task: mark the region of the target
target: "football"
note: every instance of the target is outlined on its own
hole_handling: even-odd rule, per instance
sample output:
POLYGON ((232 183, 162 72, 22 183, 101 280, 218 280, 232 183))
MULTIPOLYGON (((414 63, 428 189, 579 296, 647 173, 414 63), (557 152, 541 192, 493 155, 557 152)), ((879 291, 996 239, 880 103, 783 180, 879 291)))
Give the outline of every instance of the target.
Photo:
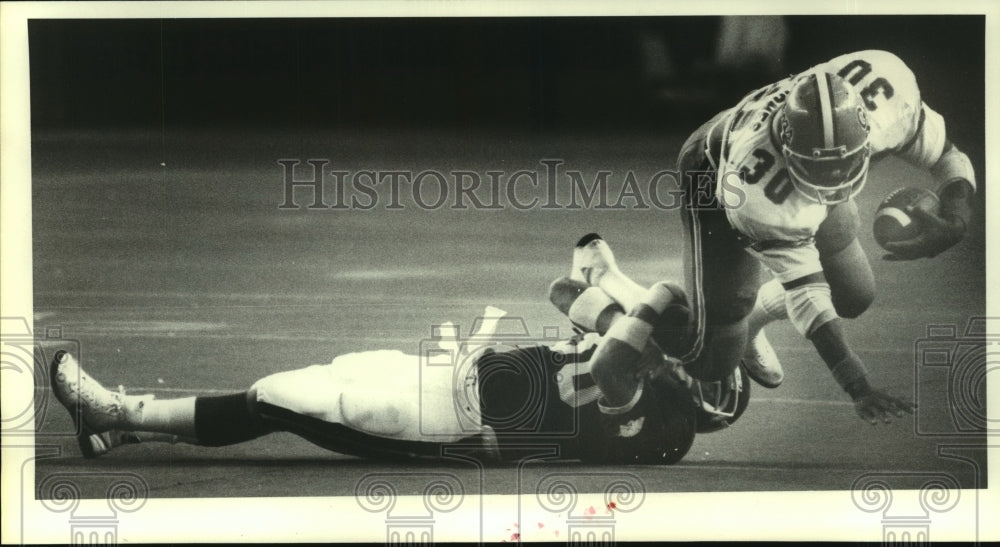
POLYGON ((874 237, 878 244, 884 248, 887 243, 910 239, 918 235, 922 229, 919 220, 914 218, 908 213, 917 207, 930 212, 936 212, 938 207, 938 196, 928 188, 904 187, 891 192, 880 204, 875 215, 873 229, 874 237))

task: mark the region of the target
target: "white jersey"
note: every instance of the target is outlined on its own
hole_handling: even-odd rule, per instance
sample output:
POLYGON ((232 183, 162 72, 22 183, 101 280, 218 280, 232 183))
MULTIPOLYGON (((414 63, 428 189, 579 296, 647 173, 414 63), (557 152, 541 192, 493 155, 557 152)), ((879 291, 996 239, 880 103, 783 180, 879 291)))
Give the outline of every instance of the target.
MULTIPOLYGON (((798 77, 793 76, 748 94, 736 107, 725 113, 711 130, 712 137, 722 141, 719 153, 717 196, 726 208, 727 217, 731 224, 756 245, 749 251, 763 260, 783 282, 822 270, 812 240, 828 212, 827 206, 811 201, 795 190, 789 177, 778 137, 776 119, 798 77)), ((885 51, 872 50, 846 54, 810 69, 807 73, 818 70, 838 74, 857 90, 867 110, 871 129, 869 139, 873 158, 890 153, 898 155, 922 167, 929 168, 940 158, 945 146, 945 128, 943 118, 922 102, 914 75, 898 57, 885 51)))

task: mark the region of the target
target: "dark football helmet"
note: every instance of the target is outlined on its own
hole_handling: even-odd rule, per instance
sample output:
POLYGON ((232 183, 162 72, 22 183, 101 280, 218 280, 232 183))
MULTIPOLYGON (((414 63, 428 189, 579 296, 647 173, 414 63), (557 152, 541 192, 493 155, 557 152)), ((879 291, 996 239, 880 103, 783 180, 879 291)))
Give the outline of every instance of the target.
POLYGON ((750 379, 741 363, 729 377, 721 381, 707 382, 691 378, 690 392, 696 407, 696 432, 700 434, 713 432, 726 428, 731 425, 742 416, 748 405, 750 397, 750 379))
POLYGON ((793 186, 808 199, 823 204, 834 204, 846 201, 859 192, 866 181, 870 164, 869 126, 866 110, 856 91, 840 76, 819 71, 814 71, 801 76, 794 84, 783 109, 777 120, 782 150, 793 186))
POLYGON ((680 461, 687 453, 693 444, 698 418, 688 388, 678 375, 675 363, 668 362, 644 372, 641 397, 630 412, 615 416, 600 414, 602 425, 610 439, 601 455, 602 463, 670 465, 680 461), (623 429, 638 430, 627 435, 623 434, 623 429))

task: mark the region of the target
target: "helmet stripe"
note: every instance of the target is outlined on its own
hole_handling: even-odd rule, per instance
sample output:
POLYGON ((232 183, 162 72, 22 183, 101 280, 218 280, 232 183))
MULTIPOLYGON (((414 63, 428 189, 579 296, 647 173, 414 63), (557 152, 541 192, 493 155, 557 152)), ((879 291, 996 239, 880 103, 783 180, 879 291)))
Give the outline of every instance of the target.
POLYGON ((824 139, 824 148, 829 149, 835 147, 834 136, 834 127, 832 101, 832 91, 829 79, 829 75, 825 73, 819 73, 816 80, 821 114, 824 139))

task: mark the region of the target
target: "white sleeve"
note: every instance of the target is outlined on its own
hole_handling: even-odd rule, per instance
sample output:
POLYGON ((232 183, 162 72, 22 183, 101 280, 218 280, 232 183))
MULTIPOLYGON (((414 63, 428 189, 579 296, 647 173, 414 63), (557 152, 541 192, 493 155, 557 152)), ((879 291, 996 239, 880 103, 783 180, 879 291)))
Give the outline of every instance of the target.
POLYGON ((897 151, 898 155, 914 165, 927 169, 932 168, 939 160, 944 150, 946 142, 946 131, 945 122, 942 116, 927 105, 923 104, 917 126, 909 141, 903 144, 897 151))

